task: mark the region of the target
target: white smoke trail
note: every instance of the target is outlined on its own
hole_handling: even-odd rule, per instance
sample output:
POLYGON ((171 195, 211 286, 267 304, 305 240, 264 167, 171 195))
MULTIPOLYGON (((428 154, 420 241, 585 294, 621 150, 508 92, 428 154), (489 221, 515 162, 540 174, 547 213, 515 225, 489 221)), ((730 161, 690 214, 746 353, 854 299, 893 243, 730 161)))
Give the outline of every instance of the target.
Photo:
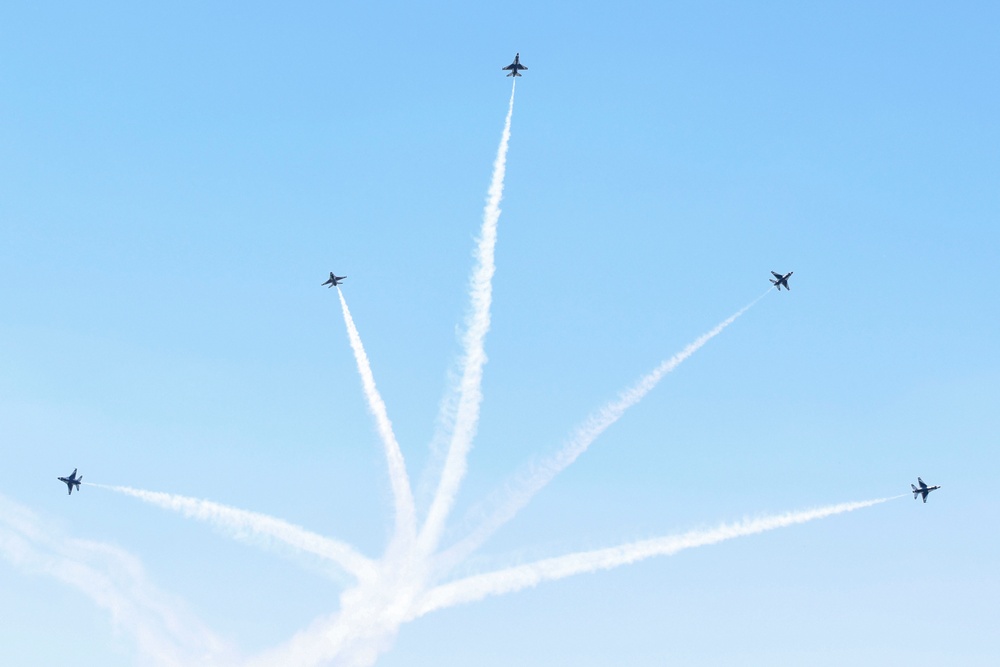
POLYGON ((574 431, 569 441, 557 452, 547 459, 533 466, 516 482, 498 508, 466 538, 441 554, 440 567, 445 571, 463 560, 482 545, 493 533, 510 520, 529 503, 532 497, 549 483, 553 478, 570 465, 606 430, 623 416, 626 411, 645 397, 661 380, 762 299, 770 290, 759 297, 686 346, 683 350, 664 361, 655 369, 640 379, 635 385, 620 393, 618 397, 587 418, 585 422, 574 431))
POLYGON ((814 509, 744 520, 705 530, 694 530, 683 534, 640 541, 615 547, 566 555, 462 579, 439 586, 428 592, 419 609, 418 616, 434 610, 479 600, 489 596, 507 594, 542 583, 579 574, 614 568, 655 556, 673 555, 683 550, 717 543, 738 537, 751 535, 873 506, 902 496, 864 501, 845 503, 814 509))
POLYGON ((482 398, 481 385, 484 365, 487 359, 484 349, 484 341, 491 323, 492 281, 495 270, 495 251, 498 221, 501 213, 500 202, 502 198, 516 82, 513 86, 503 130, 495 161, 476 252, 476 265, 470 283, 471 308, 466 320, 466 328, 462 342, 464 353, 461 365, 462 371, 458 387, 459 395, 451 423, 452 433, 440 480, 420 536, 420 545, 425 554, 437 548, 444 527, 467 468, 467 455, 476 432, 482 398))
POLYGON ((345 543, 318 535, 298 526, 270 516, 231 507, 210 501, 177 495, 136 489, 130 487, 85 483, 86 485, 113 491, 134 497, 146 502, 220 527, 239 539, 248 540, 252 537, 279 542, 299 551, 312 554, 335 563, 361 581, 368 581, 376 576, 376 564, 345 543))
POLYGON ((73 538, 52 527, 25 508, 0 496, 0 558, 8 561, 22 573, 52 577, 78 590, 109 614, 112 627, 133 637, 142 664, 164 667, 181 667, 200 665, 234 664, 234 653, 175 599, 150 582, 138 560, 130 554, 112 545, 73 538))
POLYGON ((402 453, 393 431, 384 401, 376 387, 370 363, 342 292, 338 288, 337 292, 340 300, 350 342, 355 358, 370 412, 373 416, 384 447, 395 505, 395 524, 394 539, 412 543, 416 534, 416 520, 414 500, 402 453))

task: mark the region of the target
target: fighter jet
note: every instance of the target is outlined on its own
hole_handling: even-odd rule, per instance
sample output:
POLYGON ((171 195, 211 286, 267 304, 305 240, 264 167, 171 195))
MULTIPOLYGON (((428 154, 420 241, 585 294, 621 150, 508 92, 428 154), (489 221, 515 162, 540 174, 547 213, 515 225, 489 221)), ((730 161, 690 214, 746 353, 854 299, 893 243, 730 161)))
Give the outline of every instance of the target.
POLYGON ((526 70, 529 68, 519 63, 519 53, 517 53, 513 63, 507 66, 502 68, 502 70, 508 70, 511 72, 506 76, 511 77, 518 77, 522 76, 519 72, 519 70, 526 70))
POLYGON ((924 504, 925 502, 926 504, 927 496, 931 491, 941 488, 941 485, 929 486, 918 476, 918 480, 919 488, 911 483, 911 488, 915 499, 922 494, 924 504))
POLYGON ((784 286, 786 290, 790 290, 788 283, 788 279, 794 272, 790 272, 784 275, 771 271, 771 272, 775 279, 770 279, 770 282, 777 287, 778 291, 781 291, 781 287, 784 286))
POLYGON ((329 279, 325 282, 320 285, 325 286, 327 285, 331 288, 340 284, 340 282, 347 278, 344 276, 338 277, 332 272, 329 273, 329 279))
POLYGON ((82 479, 82 474, 78 479, 77 474, 77 469, 74 469, 73 473, 68 477, 58 477, 58 480, 67 484, 69 496, 70 494, 71 496, 74 486, 79 490, 82 479))

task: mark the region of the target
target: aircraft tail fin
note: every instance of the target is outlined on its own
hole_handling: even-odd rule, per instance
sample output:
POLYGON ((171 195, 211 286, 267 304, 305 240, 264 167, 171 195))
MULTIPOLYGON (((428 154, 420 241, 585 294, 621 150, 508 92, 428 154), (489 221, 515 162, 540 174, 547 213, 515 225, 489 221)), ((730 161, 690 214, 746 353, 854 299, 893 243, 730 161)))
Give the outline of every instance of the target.
POLYGON ((911 487, 913 494, 915 500, 919 496, 920 492, 915 485, 911 484, 911 487))

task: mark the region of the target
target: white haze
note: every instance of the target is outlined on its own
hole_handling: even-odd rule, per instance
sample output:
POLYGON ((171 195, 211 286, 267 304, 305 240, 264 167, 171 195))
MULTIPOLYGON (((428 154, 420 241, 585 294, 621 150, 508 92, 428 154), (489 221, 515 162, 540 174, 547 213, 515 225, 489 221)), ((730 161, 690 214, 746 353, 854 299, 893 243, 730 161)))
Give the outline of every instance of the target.
POLYGON ((115 546, 94 541, 75 539, 24 507, 0 495, 0 556, 24 574, 48 576, 66 584, 90 599, 108 614, 115 629, 133 637, 144 664, 159 667, 180 667, 234 664, 235 656, 231 649, 189 612, 182 603, 150 582, 140 563, 134 556, 115 546))

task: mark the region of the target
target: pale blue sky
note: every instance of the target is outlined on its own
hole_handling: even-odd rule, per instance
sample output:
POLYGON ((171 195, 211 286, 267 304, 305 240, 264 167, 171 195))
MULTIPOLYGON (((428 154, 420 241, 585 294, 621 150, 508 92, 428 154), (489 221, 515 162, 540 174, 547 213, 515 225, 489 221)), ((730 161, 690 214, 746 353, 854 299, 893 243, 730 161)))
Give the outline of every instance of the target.
MULTIPOLYGON (((967 665, 996 664, 1000 547, 996 531, 1000 369, 997 270, 1000 260, 999 8, 993 3, 428 3, 85 5, 10 2, 0 8, 0 298, 0 494, 61 536, 116 545, 142 562, 148 580, 246 654, 280 643, 335 607, 342 588, 306 558, 248 547, 198 523, 93 487, 69 497, 54 478, 78 466, 86 480, 196 496, 280 517, 379 555, 390 531, 391 492, 334 293, 318 286, 329 270, 338 272, 416 485, 421 480, 439 401, 456 357, 473 245, 511 87, 500 70, 518 50, 529 69, 518 81, 499 240, 481 425, 449 536, 460 537, 464 515, 525 463, 558 447, 577 423, 631 382, 763 292, 770 270, 795 271, 789 293, 770 294, 670 376, 492 540, 469 568, 483 568, 711 525, 740 517, 899 494, 918 476, 945 486, 923 506, 906 497, 877 507, 444 611, 406 625, 379 665, 831 665, 885 665, 920 659, 967 665)), ((79 666, 145 664, 132 636, 77 590, 0 558, 0 646, 10 664, 53 664, 71 648, 79 666)))

